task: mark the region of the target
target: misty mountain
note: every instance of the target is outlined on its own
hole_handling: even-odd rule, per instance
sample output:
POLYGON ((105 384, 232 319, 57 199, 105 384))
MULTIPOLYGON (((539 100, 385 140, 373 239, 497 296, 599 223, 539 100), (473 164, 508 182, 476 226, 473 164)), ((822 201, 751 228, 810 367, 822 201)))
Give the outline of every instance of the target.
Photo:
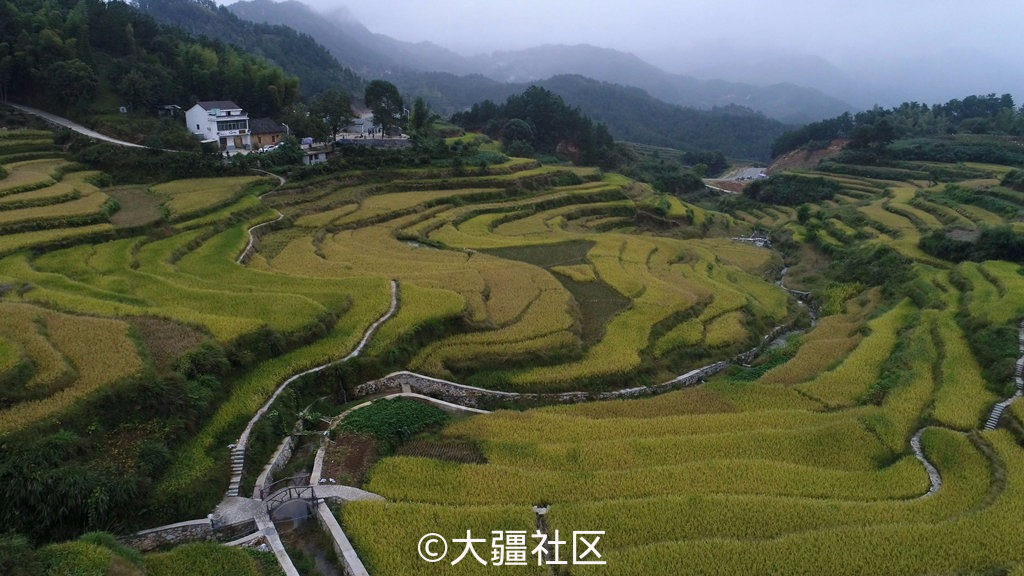
POLYGON ((632 54, 583 44, 571 46, 561 45, 548 45, 512 52, 496 52, 490 55, 474 57, 473 61, 482 74, 500 81, 515 82, 526 82, 561 74, 578 74, 601 81, 642 88, 657 98, 679 105, 706 109, 718 106, 739 105, 763 112, 768 116, 789 123, 802 123, 836 115, 852 109, 851 105, 813 89, 804 88, 791 83, 777 83, 765 86, 720 80, 701 80, 691 76, 670 74, 632 54))
POLYGON ((537 81, 512 84, 499 82, 481 75, 458 76, 448 73, 429 73, 420 72, 398 75, 391 78, 403 93, 419 95, 436 111, 448 116, 485 100, 500 103, 510 96, 523 92, 531 85, 538 85, 553 92, 596 122, 604 123, 615 139, 685 150, 718 150, 730 157, 758 160, 769 160, 772 142, 790 127, 755 111, 735 105, 702 110, 670 104, 653 97, 642 89, 599 81, 579 75, 560 75, 537 81))
POLYGON ((818 55, 782 53, 766 49, 756 51, 737 47, 723 41, 699 46, 682 51, 677 50, 645 53, 646 58, 672 73, 701 78, 713 78, 729 82, 738 82, 759 85, 790 84, 812 87, 827 95, 835 97, 841 96, 843 101, 861 109, 869 108, 880 101, 882 93, 866 82, 855 80, 851 74, 818 55))
POLYGON ((687 49, 683 58, 678 51, 652 51, 642 54, 647 60, 673 73, 762 85, 778 83, 789 83, 816 88, 829 95, 837 96, 861 109, 869 109, 876 105, 893 106, 905 101, 946 101, 968 92, 987 93, 1010 93, 1024 99, 1024 67, 1019 60, 1011 57, 1000 58, 976 50, 947 46, 937 46, 928 54, 887 53, 884 57, 863 56, 859 61, 838 65, 818 55, 792 53, 763 48, 757 50, 738 47, 723 41, 709 43, 687 49))
POLYGON ((681 107, 663 102, 638 88, 602 82, 576 75, 560 75, 535 83, 561 96, 570 106, 577 106, 594 121, 605 123, 615 139, 686 150, 717 150, 732 158, 763 160, 769 158, 772 144, 788 127, 782 123, 746 108, 732 104, 707 110, 681 107))
POLYGON ((749 83, 698 79, 694 77, 668 73, 630 53, 587 45, 547 45, 523 50, 499 52, 467 58, 434 44, 404 42, 385 35, 371 32, 343 8, 323 15, 297 0, 276 3, 271 0, 246 0, 231 5, 227 8, 243 19, 285 25, 312 36, 347 66, 367 76, 386 77, 393 80, 414 72, 445 72, 457 75, 478 74, 499 82, 524 83, 562 74, 579 74, 601 81, 642 88, 652 95, 669 103, 698 108, 709 108, 734 104, 751 108, 788 123, 804 123, 836 115, 852 109, 849 104, 815 90, 787 83, 759 86, 749 83))
POLYGON ((241 19, 223 7, 219 7, 211 0, 133 0, 136 7, 159 22, 179 28, 194 36, 201 36, 235 45, 249 53, 258 56, 298 77, 303 95, 308 96, 322 92, 331 87, 341 87, 352 92, 361 92, 363 83, 362 79, 350 69, 343 67, 331 53, 308 35, 299 33, 294 29, 280 25, 259 24, 241 19))
POLYGON ((308 6, 295 0, 276 2, 269 0, 243 0, 227 6, 232 13, 243 19, 260 23, 284 25, 312 36, 347 66, 367 77, 377 77, 401 70, 438 71, 469 75, 473 70, 463 56, 430 42, 413 43, 400 41, 383 34, 373 33, 359 22, 346 7, 339 7, 325 14, 318 13, 308 6))

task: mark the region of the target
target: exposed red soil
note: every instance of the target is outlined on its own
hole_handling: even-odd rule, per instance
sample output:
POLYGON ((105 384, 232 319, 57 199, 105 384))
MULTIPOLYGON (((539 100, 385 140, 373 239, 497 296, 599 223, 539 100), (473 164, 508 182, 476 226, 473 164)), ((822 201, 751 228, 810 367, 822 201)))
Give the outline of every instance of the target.
POLYGON ((845 139, 836 139, 831 142, 828 147, 816 150, 812 150, 798 149, 785 154, 776 159, 766 171, 769 175, 787 170, 798 169, 814 169, 822 159, 828 158, 836 155, 845 147, 849 140, 845 139))

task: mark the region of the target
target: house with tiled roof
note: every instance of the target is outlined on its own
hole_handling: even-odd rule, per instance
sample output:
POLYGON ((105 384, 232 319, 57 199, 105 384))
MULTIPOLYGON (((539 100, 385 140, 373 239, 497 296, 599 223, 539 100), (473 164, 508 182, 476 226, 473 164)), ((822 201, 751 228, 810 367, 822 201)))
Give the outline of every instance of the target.
POLYGON ((231 151, 238 150, 249 150, 252 146, 249 123, 249 119, 246 112, 238 105, 232 101, 202 101, 198 102, 186 112, 186 122, 188 130, 205 142, 216 142, 221 150, 231 151))
POLYGON ((250 120, 250 131, 253 148, 258 149, 269 146, 278 144, 284 137, 287 133, 287 127, 269 118, 256 118, 250 120))

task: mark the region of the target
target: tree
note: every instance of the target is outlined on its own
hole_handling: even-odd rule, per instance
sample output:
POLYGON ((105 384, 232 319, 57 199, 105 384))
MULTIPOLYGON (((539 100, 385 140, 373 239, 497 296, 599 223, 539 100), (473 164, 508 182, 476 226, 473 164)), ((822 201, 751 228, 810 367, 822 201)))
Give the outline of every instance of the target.
POLYGON ((365 104, 370 108, 373 114, 375 124, 381 126, 386 135, 401 126, 404 109, 404 103, 398 90, 392 83, 382 80, 375 80, 370 82, 365 90, 364 97, 365 104))
POLYGON ((504 142, 509 143, 516 141, 521 141, 529 143, 533 140, 533 130, 527 122, 518 118, 514 118, 505 123, 501 131, 501 137, 504 142))
POLYGON ((427 136, 431 130, 433 122, 441 118, 432 112, 421 97, 417 97, 414 103, 409 122, 409 130, 414 135, 427 136))
POLYGON ((316 97, 312 104, 310 111, 314 121, 320 121, 324 127, 323 133, 329 133, 332 141, 336 139, 339 132, 352 121, 354 115, 352 111, 350 97, 347 93, 334 89, 330 89, 316 97))
POLYGON ((123 76, 117 84, 117 90, 128 102, 132 106, 136 109, 144 109, 156 103, 157 92, 154 88, 153 80, 151 76, 147 76, 140 71, 134 69, 123 76))
POLYGON ((67 108, 76 107, 82 109, 86 108, 94 96, 97 88, 98 79, 92 68, 87 64, 77 59, 55 62, 47 68, 46 77, 51 96, 58 102, 67 108))

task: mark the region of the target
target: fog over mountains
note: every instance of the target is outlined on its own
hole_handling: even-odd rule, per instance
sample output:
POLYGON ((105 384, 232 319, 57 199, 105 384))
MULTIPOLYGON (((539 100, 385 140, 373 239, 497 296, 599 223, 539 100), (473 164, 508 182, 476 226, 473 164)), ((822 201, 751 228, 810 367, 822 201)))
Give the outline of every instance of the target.
MULTIPOLYGON (((305 0, 319 16, 322 32, 335 31, 377 51, 377 57, 352 49, 353 61, 340 60, 357 71, 369 72, 386 59, 391 67, 462 74, 478 73, 495 80, 523 82, 565 73, 578 73, 606 81, 638 86, 666 101, 703 107, 732 103, 749 105, 781 120, 798 121, 831 115, 839 105, 860 109, 912 100, 934 103, 975 93, 1011 93, 1024 100, 1024 63, 1014 56, 1024 50, 1024 39, 1004 23, 1024 20, 1024 3, 1013 0, 978 0, 971 3, 913 0, 896 3, 874 0, 852 3, 835 0, 694 0, 684 3, 644 0, 625 3, 609 0, 542 2, 538 0, 495 0, 485 3, 468 0, 436 0, 428 3, 393 0, 359 3, 342 0, 305 0), (581 58, 592 60, 590 69, 565 69, 581 63, 581 58), (798 103, 789 110, 780 100, 795 98, 798 103), (615 52, 586 50, 594 47, 611 48, 615 52), (774 87, 766 96, 756 88, 774 87)), ((291 1, 276 9, 269 0, 234 3, 230 8, 244 18, 283 23, 309 33, 334 51, 325 38, 298 25, 309 12, 291 1)))
POLYGON ((719 106, 738 105, 751 108, 786 123, 803 123, 839 114, 856 107, 847 101, 789 82, 771 82, 760 85, 743 81, 705 80, 689 75, 671 74, 631 53, 585 44, 548 44, 524 49, 465 56, 430 42, 405 42, 386 35, 372 32, 357 20, 350 10, 337 8, 321 13, 298 1, 244 0, 227 6, 233 13, 246 20, 285 25, 310 35, 327 48, 343 64, 368 77, 399 75, 405 73, 444 72, 456 75, 477 74, 496 82, 517 84, 533 82, 564 74, 577 74, 600 81, 642 88, 653 96, 668 103, 705 109, 719 106))

